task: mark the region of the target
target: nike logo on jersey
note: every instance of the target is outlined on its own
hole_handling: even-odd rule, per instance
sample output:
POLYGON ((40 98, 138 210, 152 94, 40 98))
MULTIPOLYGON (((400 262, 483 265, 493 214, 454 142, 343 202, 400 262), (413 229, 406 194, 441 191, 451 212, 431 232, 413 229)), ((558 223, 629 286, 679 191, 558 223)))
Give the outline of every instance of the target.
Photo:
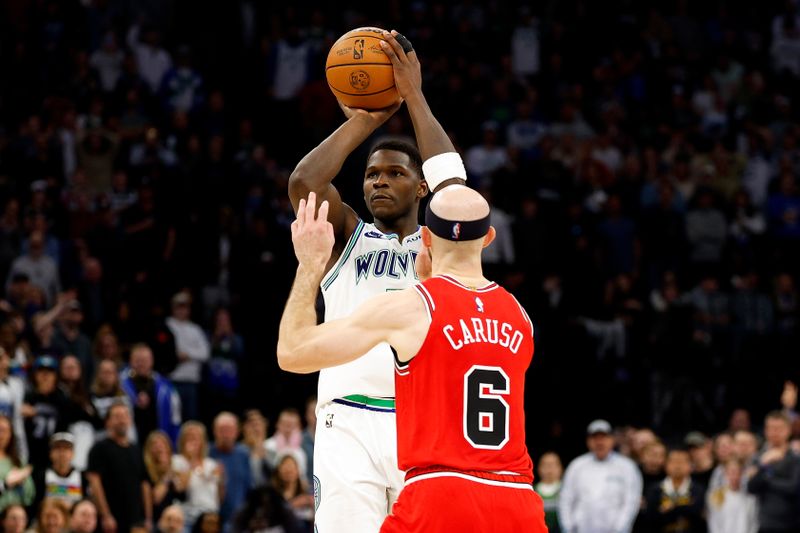
POLYGON ((409 251, 398 252, 386 249, 380 250, 372 250, 355 258, 356 284, 365 279, 371 276, 376 278, 383 277, 387 277, 393 279, 400 279, 413 275, 414 280, 418 279, 414 267, 417 252, 409 251))
POLYGON ((458 324, 446 324, 442 329, 443 334, 448 340, 453 349, 457 351, 470 344, 479 343, 495 344, 508 349, 515 355, 518 351, 525 336, 510 324, 505 322, 500 323, 497 319, 472 318, 468 320, 459 319, 458 324))

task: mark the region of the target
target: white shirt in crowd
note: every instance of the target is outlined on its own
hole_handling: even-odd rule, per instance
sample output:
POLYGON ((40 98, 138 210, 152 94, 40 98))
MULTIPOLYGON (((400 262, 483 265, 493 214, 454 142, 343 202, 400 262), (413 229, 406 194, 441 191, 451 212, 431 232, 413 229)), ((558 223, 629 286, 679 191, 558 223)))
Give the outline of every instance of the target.
POLYGON ((177 353, 186 353, 190 359, 178 363, 175 369, 170 375, 171 380, 178 382, 200 383, 202 373, 202 364, 210 358, 210 346, 203 330, 196 324, 190 321, 180 321, 173 317, 169 317, 165 322, 175 338, 175 345, 177 353))
POLYGON ((102 89, 106 92, 112 92, 116 87, 118 81, 121 75, 125 56, 121 50, 117 49, 108 49, 104 47, 95 51, 90 57, 89 62, 92 68, 97 71, 102 89))
POLYGON ((495 146, 489 147, 482 144, 474 146, 467 150, 464 163, 470 174, 481 180, 487 177, 497 170, 510 164, 510 160, 504 146, 495 146))
POLYGON ((186 500, 182 505, 188 523, 191 523, 204 512, 219 512, 219 483, 220 479, 217 462, 210 458, 204 458, 201 466, 191 469, 188 461, 184 456, 177 454, 172 457, 172 469, 179 474, 191 471, 186 491, 186 500))
POLYGON ((25 393, 25 384, 21 379, 15 376, 9 376, 5 379, 0 381, 0 414, 3 414, 11 420, 16 441, 18 454, 23 464, 27 464, 28 456, 28 450, 23 417, 21 411, 25 393))
POLYGON ((756 497, 745 490, 734 491, 726 486, 722 486, 713 490, 709 490, 707 494, 707 512, 709 533, 756 533, 758 529, 757 508, 756 497))
POLYGON ((127 37, 127 44, 134 54, 141 78, 145 81, 153 93, 157 93, 160 87, 161 82, 166 72, 171 68, 172 64, 171 58, 167 51, 160 47, 155 47, 140 41, 139 38, 140 30, 139 26, 133 25, 129 31, 127 37))
POLYGON ((559 517, 562 529, 566 533, 629 533, 640 508, 643 480, 640 472, 632 460, 612 451, 605 460, 598 460, 593 453, 587 453, 575 459, 566 470, 562 485, 559 507, 559 517))
POLYGON ((490 214, 491 224, 496 229, 497 235, 496 239, 487 247, 482 250, 482 258, 485 263, 494 264, 513 264, 515 260, 515 252, 513 244, 511 225, 512 221, 512 217, 499 208, 492 206, 490 214))
POLYGON ((540 44, 538 26, 535 22, 525 25, 518 26, 513 30, 511 40, 512 68, 515 75, 522 76, 527 76, 537 74, 540 69, 540 44))

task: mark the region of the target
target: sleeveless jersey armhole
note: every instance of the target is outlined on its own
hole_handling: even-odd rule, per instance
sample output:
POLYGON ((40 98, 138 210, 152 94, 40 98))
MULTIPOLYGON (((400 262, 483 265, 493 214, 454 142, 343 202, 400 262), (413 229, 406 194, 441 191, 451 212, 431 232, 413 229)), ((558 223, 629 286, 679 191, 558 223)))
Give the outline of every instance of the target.
POLYGON ((514 295, 509 292, 509 294, 514 300, 518 306, 522 315, 523 319, 529 324, 531 332, 531 336, 534 337, 534 329, 532 321, 529 316, 527 312, 514 295))
POLYGON ((364 225, 363 219, 359 219, 356 227, 345 246, 345 247, 336 263, 334 265, 324 277, 320 285, 323 291, 328 289, 335 280, 343 266, 351 254, 362 232, 364 225))

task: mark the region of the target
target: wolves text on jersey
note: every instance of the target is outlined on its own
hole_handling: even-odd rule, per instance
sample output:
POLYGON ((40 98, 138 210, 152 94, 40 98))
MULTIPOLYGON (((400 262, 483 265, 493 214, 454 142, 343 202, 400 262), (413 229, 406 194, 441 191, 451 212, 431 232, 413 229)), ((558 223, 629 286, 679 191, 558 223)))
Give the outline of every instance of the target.
POLYGON ((373 250, 358 256, 355 259, 356 285, 363 279, 367 279, 370 275, 374 277, 388 277, 394 279, 399 279, 407 277, 409 272, 413 275, 414 279, 418 279, 414 266, 416 258, 418 254, 414 251, 407 251, 399 252, 387 249, 373 250))
POLYGON ((447 324, 441 330, 454 350, 459 350, 465 346, 474 343, 484 343, 495 344, 507 348, 515 355, 518 351, 524 339, 524 335, 510 324, 506 322, 499 323, 497 319, 481 318, 471 318, 468 322, 460 318, 457 325, 447 324))

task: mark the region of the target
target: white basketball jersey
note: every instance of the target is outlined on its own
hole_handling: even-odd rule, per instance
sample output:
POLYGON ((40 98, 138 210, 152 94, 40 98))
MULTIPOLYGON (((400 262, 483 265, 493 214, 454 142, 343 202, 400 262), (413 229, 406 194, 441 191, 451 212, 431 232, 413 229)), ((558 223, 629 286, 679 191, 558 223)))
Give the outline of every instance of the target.
MULTIPOLYGON (((396 234, 384 234, 373 224, 360 221, 337 262, 325 276, 320 284, 325 304, 325 322, 352 314, 363 302, 380 293, 408 288, 418 282, 414 266, 416 257, 421 247, 421 233, 419 229, 401 242, 396 234)), ((392 351, 387 343, 380 343, 363 356, 347 364, 321 370, 318 387, 318 407, 334 399, 356 394, 377 397, 394 397, 394 363, 392 351)))

